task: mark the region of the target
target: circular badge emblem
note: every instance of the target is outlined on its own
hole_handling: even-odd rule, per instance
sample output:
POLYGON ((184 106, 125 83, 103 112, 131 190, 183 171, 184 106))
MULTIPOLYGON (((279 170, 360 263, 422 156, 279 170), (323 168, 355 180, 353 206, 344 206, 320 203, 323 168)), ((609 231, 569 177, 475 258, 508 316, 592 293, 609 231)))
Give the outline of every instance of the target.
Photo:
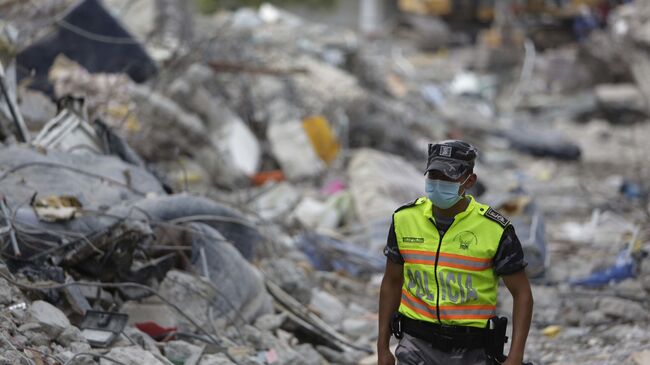
POLYGON ((467 231, 465 231, 460 233, 455 237, 455 242, 456 240, 459 244, 459 248, 465 250, 469 249, 471 245, 476 244, 477 244, 478 240, 476 236, 473 232, 467 231))

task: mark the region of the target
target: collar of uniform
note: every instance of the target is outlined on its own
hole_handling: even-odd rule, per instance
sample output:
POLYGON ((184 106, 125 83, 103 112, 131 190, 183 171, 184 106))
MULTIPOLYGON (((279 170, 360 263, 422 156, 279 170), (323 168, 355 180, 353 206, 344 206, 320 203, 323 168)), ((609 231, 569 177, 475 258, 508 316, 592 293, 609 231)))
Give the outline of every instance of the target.
MULTIPOLYGON (((477 203, 472 195, 465 195, 470 201, 467 207, 464 211, 459 213, 455 215, 454 220, 457 221, 464 218, 470 214, 476 207, 477 203)), ((432 210, 433 204, 428 198, 424 198, 422 202, 423 215, 428 219, 434 219, 432 210)))

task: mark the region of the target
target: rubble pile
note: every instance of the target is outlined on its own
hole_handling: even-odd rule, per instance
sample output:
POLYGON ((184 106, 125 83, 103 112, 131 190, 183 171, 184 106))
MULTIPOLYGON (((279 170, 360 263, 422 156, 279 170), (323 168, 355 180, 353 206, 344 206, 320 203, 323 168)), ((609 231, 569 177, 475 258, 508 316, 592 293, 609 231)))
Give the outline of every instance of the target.
MULTIPOLYGON (((184 1, 83 0, 4 4, 10 16, 0 18, 0 60, 3 66, 2 86, 8 96, 0 99, 0 237, 0 363, 41 364, 374 364, 379 289, 385 260, 382 253, 393 210, 423 194, 422 172, 428 142, 459 137, 476 145, 481 152, 476 170, 480 184, 471 193, 511 218, 525 251, 536 303, 526 356, 536 364, 647 364, 650 342, 649 188, 650 168, 644 161, 648 153, 650 83, 645 79, 648 8, 642 1, 620 6, 612 13, 609 28, 592 33, 584 42, 538 52, 530 40, 500 55, 486 39, 451 45, 452 31, 436 32, 435 47, 450 47, 440 53, 421 49, 422 41, 401 31, 371 40, 339 27, 311 23, 269 4, 199 16, 184 1), (88 13, 104 21, 86 24, 88 13)), ((510 313, 511 296, 501 287, 500 312, 510 313)))

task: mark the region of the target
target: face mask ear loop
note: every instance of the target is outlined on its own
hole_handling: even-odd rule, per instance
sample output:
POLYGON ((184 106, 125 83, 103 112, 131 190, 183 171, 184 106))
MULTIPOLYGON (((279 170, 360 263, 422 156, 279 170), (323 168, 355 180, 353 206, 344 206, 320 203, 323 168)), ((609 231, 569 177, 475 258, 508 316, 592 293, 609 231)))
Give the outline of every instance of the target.
MULTIPOLYGON (((460 187, 463 187, 464 184, 467 183, 467 182, 473 174, 472 172, 470 175, 469 174, 465 181, 460 184, 460 187)), ((466 190, 465 188, 462 195, 463 198, 465 198, 466 190)))

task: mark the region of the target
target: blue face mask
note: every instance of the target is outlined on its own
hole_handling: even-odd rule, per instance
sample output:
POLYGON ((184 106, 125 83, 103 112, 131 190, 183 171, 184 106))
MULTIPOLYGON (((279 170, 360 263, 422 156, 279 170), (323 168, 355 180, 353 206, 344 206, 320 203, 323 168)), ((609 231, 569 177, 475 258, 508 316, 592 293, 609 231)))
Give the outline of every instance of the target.
POLYGON ((436 207, 443 209, 447 209, 451 207, 463 198, 459 194, 460 187, 469 179, 469 176, 463 183, 429 179, 430 178, 425 178, 425 190, 428 197, 436 207))

